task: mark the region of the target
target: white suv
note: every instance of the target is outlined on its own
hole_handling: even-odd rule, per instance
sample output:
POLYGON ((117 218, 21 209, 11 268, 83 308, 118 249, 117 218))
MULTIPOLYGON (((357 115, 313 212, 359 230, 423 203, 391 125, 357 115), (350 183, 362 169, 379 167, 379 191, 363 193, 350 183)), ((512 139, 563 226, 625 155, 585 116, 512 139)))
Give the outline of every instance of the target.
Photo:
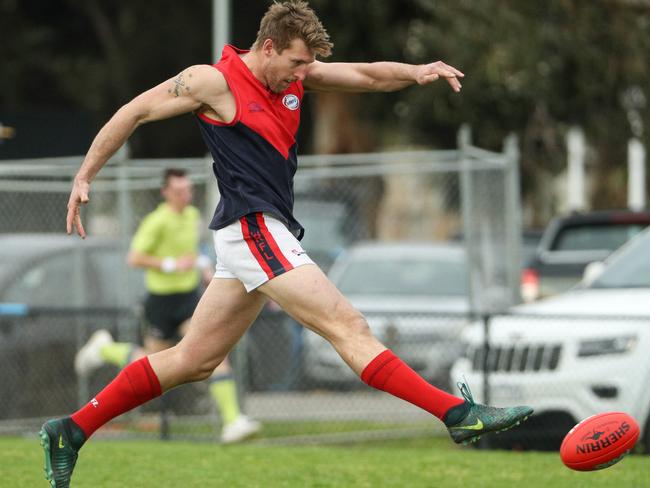
POLYGON ((555 448, 573 424, 592 414, 609 411, 624 411, 636 418, 642 429, 642 443, 649 451, 650 380, 650 231, 645 231, 613 254, 604 264, 599 274, 588 283, 567 292, 539 302, 515 307, 507 315, 495 316, 489 320, 489 348, 486 356, 484 324, 475 324, 465 330, 466 354, 453 365, 451 373, 453 379, 465 375, 476 396, 484 401, 484 371, 488 371, 487 380, 490 405, 528 404, 535 408, 535 415, 527 427, 502 438, 502 444, 555 448))

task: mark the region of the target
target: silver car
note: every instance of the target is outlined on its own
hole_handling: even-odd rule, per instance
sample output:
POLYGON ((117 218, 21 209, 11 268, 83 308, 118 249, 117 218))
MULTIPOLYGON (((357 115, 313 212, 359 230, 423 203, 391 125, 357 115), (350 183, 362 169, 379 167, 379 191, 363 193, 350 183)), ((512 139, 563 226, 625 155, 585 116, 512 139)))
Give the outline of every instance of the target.
MULTIPOLYGON (((115 332, 122 327, 137 331, 138 321, 133 309, 141 300, 144 290, 143 280, 140 272, 126 267, 123 251, 116 240, 90 237, 84 241, 70 236, 57 234, 0 234, 0 419, 37 417, 76 408, 78 383, 72 365, 75 352, 92 330, 103 327, 115 332), (127 286, 127 279, 129 295, 121 296, 120 292, 127 286)), ((90 386, 94 392, 101 384, 99 374, 90 386)))
MULTIPOLYGON (((447 383, 449 367, 461 352, 459 334, 468 321, 469 299, 467 261, 464 249, 460 244, 406 243, 386 243, 368 242, 354 246, 339 256, 330 270, 329 277, 354 306, 364 314, 374 334, 388 347, 428 380, 447 383)), ((360 384, 353 372, 344 363, 328 342, 310 331, 305 340, 305 373, 312 384, 345 387, 360 384)))

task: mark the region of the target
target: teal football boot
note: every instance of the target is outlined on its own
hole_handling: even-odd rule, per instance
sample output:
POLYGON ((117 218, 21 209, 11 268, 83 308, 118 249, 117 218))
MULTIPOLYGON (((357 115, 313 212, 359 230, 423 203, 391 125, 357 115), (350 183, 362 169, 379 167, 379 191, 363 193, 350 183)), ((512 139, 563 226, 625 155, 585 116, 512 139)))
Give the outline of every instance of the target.
POLYGON ((86 440, 83 431, 68 417, 59 419, 52 419, 44 423, 39 433, 40 442, 45 454, 45 476, 52 488, 68 488, 78 455, 78 451, 86 440))
POLYGON ((469 388, 464 382, 457 383, 465 402, 450 409, 446 414, 443 420, 452 438, 455 443, 469 444, 478 441, 483 434, 504 431, 516 426, 528 419, 533 412, 532 407, 524 406, 498 408, 475 403, 469 388))

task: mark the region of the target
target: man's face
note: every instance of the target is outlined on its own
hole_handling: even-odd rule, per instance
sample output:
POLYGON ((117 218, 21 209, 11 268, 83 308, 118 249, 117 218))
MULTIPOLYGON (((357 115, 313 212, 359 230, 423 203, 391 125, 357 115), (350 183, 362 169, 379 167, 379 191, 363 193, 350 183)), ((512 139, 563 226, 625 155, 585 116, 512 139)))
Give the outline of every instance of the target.
POLYGON ((193 195, 192 184, 189 178, 185 176, 181 177, 173 176, 168 179, 167 186, 162 188, 161 192, 166 202, 175 209, 182 210, 191 203, 193 195))
POLYGON ((263 49, 267 62, 265 66, 264 75, 267 85, 272 92, 276 93, 280 93, 286 90, 291 83, 300 80, 304 80, 309 65, 316 60, 313 54, 301 39, 294 39, 289 46, 280 53, 276 51, 271 40, 267 39, 263 45, 263 49))

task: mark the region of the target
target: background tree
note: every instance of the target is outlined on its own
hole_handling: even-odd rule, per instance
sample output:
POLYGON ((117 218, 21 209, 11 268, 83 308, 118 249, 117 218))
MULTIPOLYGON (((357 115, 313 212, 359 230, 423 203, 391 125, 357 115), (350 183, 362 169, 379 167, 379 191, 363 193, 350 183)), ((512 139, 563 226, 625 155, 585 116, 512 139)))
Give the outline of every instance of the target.
MULTIPOLYGON (((498 150, 504 137, 513 130, 521 137, 523 194, 532 212, 531 222, 542 223, 558 209, 549 189, 565 168, 565 133, 571 125, 583 126, 590 146, 589 169, 594 176, 593 206, 625 206, 626 142, 634 134, 647 144, 648 111, 643 108, 650 89, 646 57, 650 47, 650 8, 643 2, 616 0, 581 1, 577 0, 408 0, 377 2, 351 2, 344 0, 311 0, 314 7, 336 43, 332 60, 399 60, 416 64, 442 59, 467 73, 460 96, 441 82, 424 89, 410 89, 387 95, 308 95, 299 142, 302 153, 360 151, 418 145, 436 148, 454 147, 457 128, 463 123, 471 124, 476 144, 498 150), (633 111, 622 102, 636 99, 633 111)), ((74 111, 91 120, 88 139, 115 109, 143 90, 170 77, 191 64, 211 62, 211 0, 196 0, 190 5, 168 0, 153 3, 142 0, 50 0, 0 0, 2 75, 0 79, 0 119, 11 113, 38 113, 48 110, 74 111)), ((205 152, 191 115, 138 130, 131 144, 135 156, 199 156, 205 152)), ((268 1, 236 0, 233 5, 233 43, 246 48, 251 44, 268 1)))

